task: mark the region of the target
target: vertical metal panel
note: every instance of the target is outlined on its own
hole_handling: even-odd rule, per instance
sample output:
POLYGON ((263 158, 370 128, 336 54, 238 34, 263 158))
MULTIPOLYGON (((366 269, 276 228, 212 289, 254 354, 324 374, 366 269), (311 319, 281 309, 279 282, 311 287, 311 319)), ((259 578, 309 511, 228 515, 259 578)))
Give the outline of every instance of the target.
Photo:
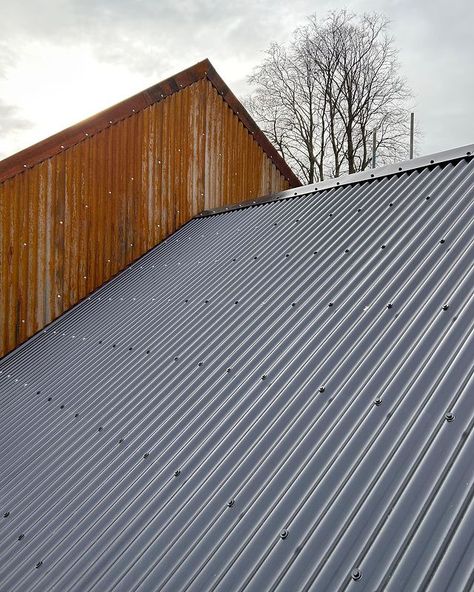
POLYGON ((208 79, 203 79, 86 138, 81 142, 0 183, 1 264, 0 301, 2 309, 0 328, 0 355, 5 354, 87 295, 202 210, 234 203, 265 193, 285 190, 289 183, 208 79))

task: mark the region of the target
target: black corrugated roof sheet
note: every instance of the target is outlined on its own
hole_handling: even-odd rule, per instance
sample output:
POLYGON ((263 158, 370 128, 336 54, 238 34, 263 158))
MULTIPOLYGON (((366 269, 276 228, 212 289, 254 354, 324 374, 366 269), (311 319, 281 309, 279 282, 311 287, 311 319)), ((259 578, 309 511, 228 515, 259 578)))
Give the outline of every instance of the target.
POLYGON ((1 413, 0 424, 0 586, 2 591, 261 590, 298 591, 373 590, 472 590, 474 581, 473 316, 473 159, 457 157, 421 168, 193 220, 92 296, 0 362, 1 413))

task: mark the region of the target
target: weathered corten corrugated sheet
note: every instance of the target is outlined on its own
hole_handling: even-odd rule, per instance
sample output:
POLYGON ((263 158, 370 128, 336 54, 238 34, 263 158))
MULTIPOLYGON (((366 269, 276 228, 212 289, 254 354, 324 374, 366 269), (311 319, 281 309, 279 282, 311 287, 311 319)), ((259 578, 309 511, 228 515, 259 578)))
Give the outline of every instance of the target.
POLYGON ((315 192, 314 185, 266 203, 193 220, 0 363, 0 589, 10 592, 239 592, 471 592, 474 588, 474 159, 470 149, 403 166, 401 172, 354 175, 315 192))
POLYGON ((0 163, 0 356, 12 349, 84 297, 203 209, 219 206, 298 185, 297 179, 206 60, 112 108, 0 163))

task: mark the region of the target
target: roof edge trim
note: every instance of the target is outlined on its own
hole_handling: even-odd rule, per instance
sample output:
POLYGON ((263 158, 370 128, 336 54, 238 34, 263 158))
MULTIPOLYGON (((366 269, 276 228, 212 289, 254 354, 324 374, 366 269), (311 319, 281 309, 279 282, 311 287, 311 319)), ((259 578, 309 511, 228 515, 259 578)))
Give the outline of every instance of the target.
POLYGON ((416 170, 435 166, 445 163, 474 157, 474 144, 469 144, 464 146, 417 158, 383 166, 375 169, 369 169, 356 173, 312 184, 306 185, 261 197, 254 200, 250 200, 233 205, 206 210, 194 217, 199 218, 263 204, 305 195, 330 189, 375 180, 416 170))
POLYGON ((297 187, 302 184, 244 107, 225 83, 207 58, 200 62, 98 113, 0 161, 0 183, 5 181, 78 144, 88 138, 183 89, 202 79, 208 79, 235 114, 281 173, 289 182, 291 187, 297 187))

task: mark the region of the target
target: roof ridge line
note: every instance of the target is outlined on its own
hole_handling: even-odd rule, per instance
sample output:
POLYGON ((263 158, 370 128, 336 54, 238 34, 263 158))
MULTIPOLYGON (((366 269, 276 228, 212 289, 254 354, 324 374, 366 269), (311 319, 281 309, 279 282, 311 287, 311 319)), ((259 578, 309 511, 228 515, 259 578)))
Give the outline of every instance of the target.
POLYGON ((202 211, 194 218, 199 218, 264 204, 292 198, 330 189, 379 179, 416 170, 436 166, 448 162, 452 162, 463 159, 471 159, 474 155, 474 143, 460 147, 392 164, 347 175, 286 190, 251 200, 245 201, 231 205, 202 211))
POLYGON ((244 107, 214 68, 209 59, 205 59, 112 106, 105 109, 30 146, 0 161, 0 183, 5 181, 42 162, 73 147, 83 141, 125 119, 203 79, 207 79, 214 87, 281 173, 286 177, 293 188, 302 184, 244 107))

